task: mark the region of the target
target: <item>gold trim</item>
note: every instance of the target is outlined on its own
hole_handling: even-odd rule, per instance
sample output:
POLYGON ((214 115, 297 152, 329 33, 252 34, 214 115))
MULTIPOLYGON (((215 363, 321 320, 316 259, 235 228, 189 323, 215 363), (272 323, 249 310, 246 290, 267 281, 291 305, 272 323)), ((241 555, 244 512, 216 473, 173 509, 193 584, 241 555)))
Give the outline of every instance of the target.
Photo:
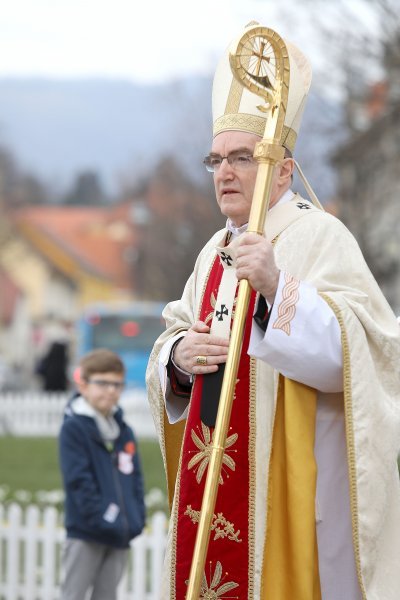
MULTIPOLYGON (((225 108, 225 115, 233 113, 239 113, 240 105, 244 89, 243 85, 234 77, 233 77, 225 108)), ((245 62, 248 66, 250 62, 250 55, 245 62)))
POLYGON ((297 134, 294 129, 285 125, 284 124, 281 139, 280 141, 283 146, 293 152, 296 144, 297 138, 297 134))
MULTIPOLYGON (((204 282, 200 300, 197 316, 197 320, 199 320, 200 316, 201 309, 204 301, 204 296, 208 282, 210 275, 212 269, 215 261, 218 256, 216 252, 215 255, 211 259, 209 268, 206 276, 204 282)), ((211 298, 210 300, 210 305, 211 303, 211 298)))
POLYGON ((363 600, 367 600, 366 590, 363 583, 361 565, 359 537, 358 507, 355 449, 353 418, 351 398, 352 394, 349 344, 343 318, 340 309, 332 299, 327 295, 323 293, 318 293, 327 303, 333 311, 339 323, 341 330, 341 336, 343 355, 344 404, 345 412, 345 425, 347 445, 347 450, 349 473, 349 486, 351 511, 352 531, 356 569, 363 600))
POLYGON ((213 131, 214 137, 223 131, 232 130, 238 130, 256 134, 263 138, 264 130, 265 132, 266 119, 258 116, 245 113, 237 113, 233 114, 226 114, 220 117, 214 122, 213 131))
MULTIPOLYGON (((171 600, 176 600, 176 571, 177 565, 176 558, 177 536, 177 530, 179 510, 181 476, 182 466, 182 457, 183 445, 186 433, 187 419, 185 425, 183 434, 179 462, 175 488, 174 501, 174 510, 170 517, 173 519, 173 527, 171 545, 170 583, 170 596, 171 600)), ((204 300, 204 296, 216 256, 211 258, 210 265, 203 285, 197 316, 198 321, 204 300)), ((188 405, 190 411, 190 406, 191 402, 194 385, 193 385, 188 405)), ((165 438, 163 438, 164 446, 165 449, 165 438)), ((163 425, 162 431, 164 434, 164 423, 163 425)))
MULTIPOLYGON (((260 586, 260 598, 263 594, 263 588, 264 588, 262 576, 265 570, 265 559, 268 540, 268 533, 267 528, 270 505, 270 482, 271 464, 273 441, 273 436, 275 425, 277 406, 277 401, 279 393, 279 389, 282 384, 283 377, 280 373, 279 375, 276 387, 274 379, 274 407, 273 416, 271 424, 271 431, 269 447, 268 459, 267 482, 267 497, 265 517, 265 532, 261 565, 260 586)), ((279 237, 278 235, 275 240, 279 237)))
POLYGON ((256 504, 255 500, 256 496, 256 413, 257 369, 257 364, 256 359, 250 357, 249 390, 249 445, 248 449, 249 457, 249 474, 248 523, 248 546, 249 550, 248 563, 248 599, 254 598, 255 560, 255 518, 256 504))
POLYGON ((210 304, 213 310, 205 317, 204 321, 207 325, 210 321, 211 324, 215 311, 215 308, 217 299, 213 292, 212 291, 210 298, 210 304))
POLYGON ((224 114, 236 113, 240 111, 239 110, 241 100, 244 88, 234 77, 232 80, 230 90, 228 96, 224 114))
MULTIPOLYGON (((169 478, 168 473, 167 448, 165 426, 166 415, 164 398, 159 380, 156 385, 156 393, 158 397, 160 407, 162 407, 160 413, 160 443, 167 482, 167 488, 169 478)), ((175 549, 176 544, 171 545, 171 567, 169 580, 169 584, 171 599, 176 597, 175 581, 176 555, 175 549)), ((181 450, 180 455, 174 493, 174 496, 179 495, 179 477, 178 475, 181 464, 181 450)), ((176 539, 176 525, 177 519, 173 517, 176 516, 176 502, 174 506, 174 511, 171 511, 171 517, 174 523, 172 537, 176 539)), ((149 360, 152 360, 153 352, 149 360)))
POLYGON ((176 480, 174 497, 173 514, 170 515, 173 520, 173 531, 172 535, 173 543, 171 549, 171 557, 170 582, 170 589, 171 599, 176 599, 176 565, 177 567, 176 552, 177 529, 178 521, 178 514, 179 504, 181 471, 182 465, 182 451, 186 430, 186 423, 183 434, 177 474, 176 480))
MULTIPOLYGON (((232 114, 225 114, 215 120, 213 127, 213 137, 224 131, 232 131, 237 130, 255 134, 263 138, 267 120, 263 117, 246 113, 234 113, 232 114)), ((281 145, 293 152, 297 139, 297 133, 291 128, 285 125, 283 129, 280 141, 281 145)))

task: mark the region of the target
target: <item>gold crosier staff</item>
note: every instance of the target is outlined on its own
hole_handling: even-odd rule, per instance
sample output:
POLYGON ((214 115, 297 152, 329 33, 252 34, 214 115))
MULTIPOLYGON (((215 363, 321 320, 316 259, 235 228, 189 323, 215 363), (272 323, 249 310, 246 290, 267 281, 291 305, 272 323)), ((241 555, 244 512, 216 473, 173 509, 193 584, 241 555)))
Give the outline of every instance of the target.
MULTIPOLYGON (((258 169, 247 231, 262 235, 271 194, 272 180, 275 165, 284 158, 284 148, 280 144, 287 104, 290 72, 288 51, 282 38, 273 30, 259 26, 250 29, 242 36, 230 55, 230 62, 233 73, 240 83, 264 99, 265 104, 257 108, 266 114, 266 125, 263 139, 255 146, 254 157, 258 162, 258 169)), ((220 398, 201 510, 188 584, 186 600, 199 600, 201 585, 209 541, 211 524, 215 506, 219 480, 229 424, 245 323, 250 300, 251 288, 248 280, 242 280, 239 285, 237 301, 220 398)))

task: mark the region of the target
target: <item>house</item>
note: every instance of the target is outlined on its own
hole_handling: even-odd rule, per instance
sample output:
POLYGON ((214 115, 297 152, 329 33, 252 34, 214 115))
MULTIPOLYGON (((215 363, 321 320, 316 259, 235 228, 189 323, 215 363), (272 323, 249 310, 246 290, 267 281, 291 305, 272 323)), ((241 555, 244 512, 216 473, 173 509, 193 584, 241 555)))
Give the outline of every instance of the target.
POLYGON ((110 207, 29 206, 13 211, 2 219, 0 235, 0 280, 7 291, 0 299, 0 350, 7 361, 16 364, 32 364, 36 355, 42 351, 50 330, 54 330, 56 324, 67 332, 68 324, 74 323, 86 306, 95 302, 124 302, 134 299, 133 265, 135 257, 135 229, 131 221, 131 204, 127 202, 110 207), (20 348, 19 356, 15 355, 16 347, 20 348), (10 344, 10 338, 14 338, 14 344, 10 344))

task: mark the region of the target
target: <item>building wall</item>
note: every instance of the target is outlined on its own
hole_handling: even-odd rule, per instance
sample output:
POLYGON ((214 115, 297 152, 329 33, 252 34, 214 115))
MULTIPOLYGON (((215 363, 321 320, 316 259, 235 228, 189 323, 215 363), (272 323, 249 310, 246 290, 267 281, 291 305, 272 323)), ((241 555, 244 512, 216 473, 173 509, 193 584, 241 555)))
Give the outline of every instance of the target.
POLYGON ((2 244, 0 255, 0 261, 3 267, 13 279, 22 292, 28 304, 28 309, 32 318, 40 317, 43 313, 43 291, 49 270, 45 262, 21 239, 17 237, 13 237, 2 244))
POLYGON ((56 266, 51 260, 51 253, 48 257, 20 236, 14 232, 2 238, 0 246, 0 265, 20 291, 20 298, 14 309, 14 313, 8 323, 0 324, 0 357, 8 364, 16 366, 28 381, 39 356, 44 353, 53 325, 62 326, 69 324, 68 337, 73 347, 75 341, 74 326, 82 311, 89 303, 128 300, 126 291, 120 290, 111 282, 102 279, 84 271, 79 264, 75 263, 67 255, 65 262, 68 268, 63 272, 63 257, 61 252, 58 253, 56 266))

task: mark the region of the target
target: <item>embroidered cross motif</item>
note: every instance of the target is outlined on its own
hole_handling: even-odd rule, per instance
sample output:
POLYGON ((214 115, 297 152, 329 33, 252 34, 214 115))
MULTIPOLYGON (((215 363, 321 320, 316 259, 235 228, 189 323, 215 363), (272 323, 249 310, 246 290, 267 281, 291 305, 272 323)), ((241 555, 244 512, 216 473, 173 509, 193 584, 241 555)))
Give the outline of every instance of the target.
POLYGON ((223 321, 225 315, 226 316, 227 316, 229 312, 225 304, 222 304, 221 307, 220 311, 217 310, 216 312, 216 316, 218 320, 219 321, 223 321))
MULTIPOLYGON (((191 450, 190 453, 194 453, 187 466, 188 470, 194 469, 197 483, 200 483, 205 472, 208 466, 212 451, 213 433, 209 427, 201 423, 201 432, 198 426, 199 436, 192 428, 191 437, 197 449, 191 450)), ((223 475, 229 480, 229 473, 226 468, 227 467, 232 471, 236 471, 236 463, 228 453, 231 452, 237 452, 237 450, 230 448, 235 444, 239 437, 237 433, 233 433, 226 440, 223 458, 222 459, 222 468, 219 480, 219 485, 224 483, 223 475)))
MULTIPOLYGON (((215 531, 213 541, 226 538, 239 543, 243 542, 240 536, 240 530, 235 531, 235 525, 226 519, 222 512, 213 515, 211 527, 211 531, 215 531)), ((193 524, 199 523, 200 519, 201 511, 194 510, 191 505, 187 505, 184 515, 189 517, 193 524)))
POLYGON ((310 204, 302 202, 299 202, 295 205, 300 209, 311 209, 311 208, 310 204))
POLYGON ((233 261, 232 257, 228 254, 224 253, 226 252, 221 252, 220 256, 223 262, 224 262, 228 265, 226 266, 231 266, 233 262, 233 261))

